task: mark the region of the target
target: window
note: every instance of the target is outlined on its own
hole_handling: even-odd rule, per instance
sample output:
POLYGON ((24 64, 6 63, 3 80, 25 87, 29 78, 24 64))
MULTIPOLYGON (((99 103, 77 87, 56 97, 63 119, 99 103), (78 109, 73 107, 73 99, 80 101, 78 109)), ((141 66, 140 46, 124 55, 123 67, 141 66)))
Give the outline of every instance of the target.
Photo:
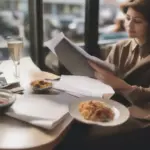
MULTIPOLYGON (((1 0, 0 3, 0 41, 1 49, 0 47, 1 53, 4 49, 8 49, 7 48, 6 40, 5 40, 7 36, 16 35, 14 36, 19 36, 23 37, 24 43, 24 48, 21 53, 21 55, 22 57, 28 55, 29 53, 29 45, 30 41, 28 39, 28 32, 29 28, 28 23, 26 19, 28 15, 28 0, 1 0)), ((4 57, 6 56, 6 52, 5 51, 5 55, 4 57)), ((9 55, 7 51, 7 56, 9 55)), ((5 58, 1 58, 4 59, 6 59, 5 58)))
POLYGON ((84 18, 85 4, 85 0, 65 0, 67 1, 61 0, 43 0, 43 27, 44 37, 44 41, 46 41, 50 39, 54 36, 59 32, 63 32, 66 36, 75 42, 83 42, 84 36, 84 18))
POLYGON ((124 22, 124 15, 121 11, 119 7, 120 3, 126 1, 124 0, 115 0, 111 1, 107 0, 105 0, 102 2, 104 3, 100 5, 99 20, 99 43, 102 44, 111 44, 120 40, 128 38, 128 36, 126 32, 125 33, 124 22))

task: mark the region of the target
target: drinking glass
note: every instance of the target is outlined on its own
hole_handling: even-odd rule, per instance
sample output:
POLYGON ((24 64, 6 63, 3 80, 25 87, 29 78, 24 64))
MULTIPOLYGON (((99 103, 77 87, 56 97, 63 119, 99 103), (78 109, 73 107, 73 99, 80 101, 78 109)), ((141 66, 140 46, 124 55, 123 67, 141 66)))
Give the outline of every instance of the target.
POLYGON ((10 36, 8 37, 7 38, 7 43, 10 56, 10 57, 14 63, 15 69, 15 77, 18 78, 19 78, 19 72, 20 74, 19 70, 20 58, 20 53, 23 48, 23 39, 21 37, 17 36, 10 36))

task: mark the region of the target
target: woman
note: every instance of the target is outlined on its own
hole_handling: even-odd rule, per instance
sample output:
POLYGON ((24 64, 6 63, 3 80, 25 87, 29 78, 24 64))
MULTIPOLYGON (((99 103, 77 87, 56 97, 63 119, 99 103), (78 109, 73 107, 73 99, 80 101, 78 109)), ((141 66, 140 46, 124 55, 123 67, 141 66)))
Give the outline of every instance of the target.
MULTIPOLYGON (((126 16, 125 21, 125 27, 127 32, 131 38, 127 40, 117 43, 113 48, 106 60, 108 62, 116 66, 116 72, 120 79, 109 72, 104 70, 92 62, 89 63, 95 71, 95 76, 96 78, 113 87, 116 92, 123 96, 131 102, 140 105, 142 103, 146 103, 146 101, 150 101, 150 87, 149 89, 150 81, 150 41, 150 26, 150 10, 149 6, 150 4, 150 0, 131 0, 120 6, 126 16)), ((74 136, 73 141, 79 141, 79 144, 75 143, 70 149, 74 148, 79 149, 93 149, 91 150, 100 149, 118 149, 123 149, 127 146, 125 149, 134 149, 139 148, 140 142, 144 143, 141 139, 145 141, 149 139, 143 130, 144 134, 140 134, 140 130, 136 130, 130 134, 126 132, 146 126, 146 122, 141 122, 136 120, 131 117, 127 122, 122 125, 114 127, 104 128, 97 126, 85 126, 84 124, 82 128, 80 124, 74 124, 74 127, 72 127, 72 131, 75 130, 74 135, 70 134, 66 140, 69 144, 67 146, 71 143, 70 139, 74 136), (102 146, 104 138, 106 141, 102 146), (119 135, 120 132, 128 134, 123 134, 119 135), (106 137, 111 134, 110 138, 106 137), (80 147, 84 144, 83 148, 80 147), (77 136, 78 132, 80 134, 77 136)), ((113 98, 122 101, 124 100, 123 97, 113 96, 113 98)), ((143 143, 141 150, 145 146, 143 143)))
MULTIPOLYGON (((99 80, 100 80, 109 85, 118 93, 127 99, 132 103, 137 105, 146 104, 147 101, 150 101, 150 87, 149 89, 150 82, 150 11, 149 7, 150 3, 150 0, 128 0, 127 2, 121 5, 121 9, 125 14, 125 28, 128 34, 131 39, 126 40, 120 42, 115 45, 106 60, 106 61, 115 65, 116 67, 116 71, 118 75, 121 78, 119 78, 104 70, 92 62, 88 62, 95 71, 95 77, 99 80)), ((115 96, 114 96, 113 98, 119 98, 115 96)), ((122 100, 124 99, 119 99, 122 100)))

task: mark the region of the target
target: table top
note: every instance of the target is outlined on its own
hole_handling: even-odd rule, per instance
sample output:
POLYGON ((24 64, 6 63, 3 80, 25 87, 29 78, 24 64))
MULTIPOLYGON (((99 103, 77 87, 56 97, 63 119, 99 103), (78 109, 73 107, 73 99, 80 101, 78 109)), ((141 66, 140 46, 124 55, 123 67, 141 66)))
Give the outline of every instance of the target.
MULTIPOLYGON (((48 150, 49 149, 53 147, 58 143, 60 135, 62 135, 67 128, 73 120, 71 116, 68 115, 64 120, 63 122, 62 122, 58 125, 52 130, 50 131, 41 129, 37 127, 33 126, 29 124, 4 115, 3 115, 1 116, 0 117, 0 150, 17 150, 26 149, 30 149, 34 150, 34 149, 38 150, 38 148, 41 150, 47 149, 48 146, 48 150)), ((37 71, 41 71, 35 66, 34 68, 34 65, 31 60, 32 59, 26 58, 22 61, 24 61, 22 65, 32 66, 33 68, 28 69, 28 71, 34 70, 35 69, 37 71)), ((4 61, 2 65, 3 67, 0 66, 0 69, 5 72, 7 70, 7 72, 8 74, 10 69, 6 69, 8 67, 10 68, 9 63, 11 61, 6 61, 6 64, 4 61)), ((25 66, 22 70, 26 70, 25 66)), ((6 75, 6 73, 3 74, 6 75)))
MULTIPOLYGON (((29 124, 4 115, 0 117, 0 150, 22 150, 20 149, 29 150, 49 150, 53 148, 63 139, 63 135, 68 133, 67 132, 67 128, 71 127, 71 122, 74 120, 68 115, 57 127, 52 130, 46 130, 33 126, 29 124)), ((24 76, 21 75, 20 81, 21 85, 25 88, 27 88, 27 81, 30 79, 31 71, 33 75, 33 71, 40 72, 40 69, 35 66, 29 58, 24 58, 21 62, 20 68, 23 75, 24 76)), ((112 131, 116 133, 117 132, 123 131, 124 129, 128 130, 134 128, 140 128, 145 126, 138 121, 133 119, 128 121, 125 125, 118 127, 111 129, 113 128, 106 128, 100 131, 98 127, 91 128, 92 131, 88 131, 93 134, 98 132, 99 130, 101 136, 112 133, 112 131)), ((12 63, 11 61, 7 61, 0 64, 0 71, 3 71, 5 76, 11 81, 14 78, 11 76, 12 72, 12 63)), ((61 96, 62 99, 69 100, 74 98, 70 95, 66 93, 65 92, 64 96, 65 97, 61 96)), ((104 95, 104 98, 109 98, 112 96, 110 95, 104 95)), ((78 133, 80 138, 80 134, 82 134, 83 133, 78 133)), ((74 140, 74 138, 72 135, 72 140, 74 140)))
POLYGON ((50 131, 44 130, 33 126, 10 117, 5 116, 1 116, 0 119, 0 142, 0 150, 9 150, 13 149, 17 150, 26 149, 37 149, 43 147, 43 149, 48 146, 49 148, 55 146, 55 143, 57 143, 57 141, 54 141, 63 133, 67 126, 71 123, 72 119, 69 115, 68 118, 67 118, 60 124, 54 129, 50 131))

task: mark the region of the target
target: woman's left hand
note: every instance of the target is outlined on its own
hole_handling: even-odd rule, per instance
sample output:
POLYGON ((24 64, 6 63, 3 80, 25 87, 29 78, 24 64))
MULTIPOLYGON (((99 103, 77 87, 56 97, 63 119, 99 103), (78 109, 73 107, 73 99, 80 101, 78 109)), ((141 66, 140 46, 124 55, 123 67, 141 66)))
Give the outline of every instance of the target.
POLYGON ((117 90, 119 91, 124 90, 122 91, 127 90, 131 90, 132 88, 132 86, 131 86, 123 80, 116 76, 112 74, 112 73, 105 70, 101 68, 96 64, 90 61, 90 63, 88 60, 89 65, 95 70, 95 77, 99 80, 106 84, 110 85, 113 89, 117 91, 117 90))

